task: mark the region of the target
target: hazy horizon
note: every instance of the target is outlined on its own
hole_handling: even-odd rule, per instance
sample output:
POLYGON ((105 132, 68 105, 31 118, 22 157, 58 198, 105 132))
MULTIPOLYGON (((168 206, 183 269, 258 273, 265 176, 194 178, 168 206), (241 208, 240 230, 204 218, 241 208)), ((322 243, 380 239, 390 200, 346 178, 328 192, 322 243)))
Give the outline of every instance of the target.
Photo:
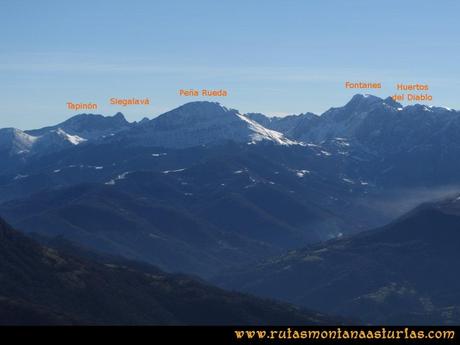
POLYGON ((77 113, 66 108, 66 102, 94 102, 100 105, 95 113, 107 115, 123 112, 130 121, 154 117, 187 102, 201 100, 216 101, 245 113, 257 111, 274 117, 309 112, 321 114, 331 107, 344 105, 355 93, 369 93, 384 98, 395 93, 396 83, 427 83, 434 101, 423 103, 460 109, 458 74, 460 56, 459 29, 455 15, 460 12, 460 2, 446 0, 441 8, 437 3, 414 1, 387 1, 384 6, 380 1, 272 1, 256 2, 234 1, 230 3, 175 1, 160 3, 138 0, 127 5, 121 1, 81 1, 77 4, 48 0, 41 2, 19 1, 4 3, 0 18, 1 40, 3 49, 0 53, 0 69, 3 81, 0 86, 0 127, 35 128, 61 122, 77 113), (191 89, 226 89, 228 97, 179 97, 178 90, 191 89), (150 98, 150 105, 125 107, 110 105, 107 100, 114 98, 150 98), (344 82, 379 82, 383 86, 377 90, 345 89, 344 82))

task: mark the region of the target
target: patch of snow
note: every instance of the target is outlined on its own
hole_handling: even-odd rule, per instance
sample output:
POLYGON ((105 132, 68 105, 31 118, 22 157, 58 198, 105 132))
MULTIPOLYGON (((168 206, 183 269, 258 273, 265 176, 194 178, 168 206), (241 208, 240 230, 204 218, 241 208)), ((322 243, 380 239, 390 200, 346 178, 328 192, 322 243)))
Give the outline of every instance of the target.
POLYGON ((437 106, 429 105, 428 107, 431 109, 438 110, 440 109, 445 110, 450 112, 454 111, 456 111, 451 108, 443 106, 437 106))
POLYGON ((78 145, 82 143, 87 141, 87 139, 80 137, 76 135, 71 135, 67 133, 60 128, 59 127, 56 131, 56 133, 60 136, 64 138, 69 142, 74 145, 78 145))
POLYGON ((258 123, 249 119, 243 115, 237 114, 240 119, 248 123, 249 127, 254 133, 251 135, 252 143, 265 140, 271 141, 281 145, 295 145, 300 143, 290 140, 284 137, 282 133, 272 130, 267 129, 258 123))
POLYGON ((298 177, 301 178, 305 176, 305 174, 310 174, 310 171, 308 170, 296 170, 295 172, 298 177))
POLYGON ((303 143, 300 145, 308 147, 313 147, 317 148, 321 146, 311 143, 303 143))
POLYGON ((163 171, 163 174, 167 174, 171 173, 180 172, 186 170, 186 168, 180 168, 182 169, 171 170, 167 170, 163 171))

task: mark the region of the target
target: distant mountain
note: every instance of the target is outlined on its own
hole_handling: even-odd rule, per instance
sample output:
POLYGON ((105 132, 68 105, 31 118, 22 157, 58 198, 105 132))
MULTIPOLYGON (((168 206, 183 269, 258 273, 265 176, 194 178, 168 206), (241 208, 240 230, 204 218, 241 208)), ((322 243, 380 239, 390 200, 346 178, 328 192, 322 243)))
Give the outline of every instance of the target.
POLYGON ((112 136, 137 124, 127 122, 122 113, 118 113, 111 117, 105 117, 101 115, 85 114, 77 115, 57 125, 34 130, 23 131, 19 129, 11 128, 0 129, 0 159, 6 163, 0 167, 0 173, 12 171, 17 168, 21 168, 33 157, 39 157, 67 149, 85 143, 103 138, 107 136, 112 136))
POLYGON ((460 171, 460 163, 456 158, 460 153, 460 112, 439 107, 430 107, 423 105, 416 105, 403 107, 389 98, 383 100, 377 97, 357 95, 344 107, 331 109, 321 116, 322 123, 312 127, 298 139, 323 142, 334 137, 347 138, 351 149, 364 151, 374 156, 375 168, 375 183, 384 186, 399 187, 403 186, 454 185, 458 184, 458 175, 460 171))
POLYGON ((460 263, 460 199, 458 197, 440 202, 422 205, 401 218, 382 228, 357 235, 352 237, 334 240, 299 250, 292 251, 283 256, 224 275, 219 279, 223 286, 283 300, 333 313, 339 313, 376 324, 409 324, 458 324, 460 320, 460 279, 454 271, 460 263))
POLYGON ((53 126, 45 127, 40 129, 28 130, 24 132, 30 135, 37 137, 42 136, 48 133, 59 130, 65 132, 71 136, 76 136, 88 140, 93 140, 101 138, 105 136, 110 136, 127 129, 131 128, 134 125, 127 121, 122 113, 118 113, 113 116, 104 116, 96 114, 81 114, 74 116, 63 122, 53 126))
POLYGON ((0 129, 0 160, 5 163, 0 166, 0 173, 5 173, 9 171, 15 171, 15 169, 21 168, 29 161, 30 157, 37 156, 42 156, 81 144, 87 140, 75 135, 70 135, 61 129, 51 130, 40 136, 32 136, 21 130, 13 128, 0 129))
POLYGON ((0 325, 37 325, 52 324, 119 325, 164 324, 168 325, 267 324, 315 324, 336 323, 338 321, 321 314, 299 310, 289 305, 222 290, 205 284, 186 276, 166 274, 153 267, 120 260, 111 261, 103 257, 96 261, 81 257, 65 254, 50 248, 41 246, 17 232, 0 219, 0 325))
POLYGON ((329 149, 331 143, 341 141, 346 143, 341 151, 352 159, 365 159, 373 162, 374 170, 367 172, 366 179, 371 180, 370 175, 375 184, 392 188, 437 185, 457 185, 460 171, 460 163, 457 158, 460 154, 460 112, 446 108, 416 104, 404 107, 389 97, 384 99, 371 95, 356 94, 344 107, 331 108, 320 116, 307 116, 303 115, 289 116, 286 121, 293 125, 286 127, 282 127, 276 124, 281 120, 275 119, 268 122, 260 116, 253 118, 264 123, 269 128, 276 129, 292 140, 317 144, 329 149))
POLYGON ((76 135, 71 135, 60 129, 52 130, 48 132, 37 138, 32 148, 31 152, 40 155, 48 154, 54 152, 58 151, 78 145, 83 143, 88 140, 76 135))
MULTIPOLYGON (((360 128, 370 121, 369 117, 374 117, 375 112, 383 113, 401 111, 404 109, 402 105, 396 102, 390 97, 384 100, 376 96, 357 94, 343 107, 331 108, 320 116, 310 113, 288 116, 279 118, 275 117, 271 118, 265 116, 261 114, 248 114, 247 116, 255 120, 262 123, 268 128, 275 129, 283 133, 290 138, 301 141, 318 143, 335 138, 345 138, 349 140, 355 139, 356 135, 360 132, 360 128)), ((385 120, 392 122, 395 119, 387 117, 385 120)))
POLYGON ((281 133, 268 129, 244 116, 234 109, 228 109, 217 103, 209 102, 191 102, 157 117, 115 137, 112 139, 133 146, 155 146, 171 148, 181 148, 220 143, 228 141, 243 143, 270 142, 283 145, 291 145, 296 143, 284 137, 281 133))

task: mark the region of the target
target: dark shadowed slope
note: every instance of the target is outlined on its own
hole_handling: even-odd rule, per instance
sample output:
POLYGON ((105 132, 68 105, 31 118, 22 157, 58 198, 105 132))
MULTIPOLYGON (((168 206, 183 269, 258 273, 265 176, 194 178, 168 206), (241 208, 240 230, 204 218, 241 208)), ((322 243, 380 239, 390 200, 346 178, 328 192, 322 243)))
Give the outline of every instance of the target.
POLYGON ((56 250, 41 246, 17 232, 0 219, 0 324, 268 324, 287 323, 304 324, 331 323, 335 321, 319 314, 303 312, 290 306, 237 293, 226 292, 218 288, 209 286, 185 276, 169 275, 149 266, 116 260, 112 263, 104 263, 62 254, 56 250))
POLYGON ((389 225, 377 230, 360 234, 350 238, 335 240, 301 250, 294 251, 256 266, 228 274, 220 278, 222 285, 274 298, 278 298, 312 308, 318 308, 326 312, 339 313, 356 317, 371 323, 434 323, 443 324, 460 324, 460 279, 457 271, 460 264, 460 199, 456 198, 438 203, 423 205, 389 225))

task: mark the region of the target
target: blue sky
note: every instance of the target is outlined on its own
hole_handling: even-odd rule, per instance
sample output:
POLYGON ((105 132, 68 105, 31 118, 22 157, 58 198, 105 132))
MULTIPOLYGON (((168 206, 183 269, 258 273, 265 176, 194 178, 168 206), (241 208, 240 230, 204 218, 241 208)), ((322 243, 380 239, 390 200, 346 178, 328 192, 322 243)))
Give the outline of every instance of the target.
POLYGON ((66 102, 96 102, 100 106, 97 112, 108 116, 122 110, 129 120, 152 117, 186 102, 201 99, 178 97, 178 89, 226 89, 230 96, 222 98, 206 98, 245 112, 261 112, 273 115, 279 115, 311 111, 321 113, 330 107, 344 105, 355 92, 342 87, 345 81, 374 81, 383 83, 383 89, 373 93, 382 97, 394 94, 395 83, 428 83, 434 104, 460 109, 460 26, 458 20, 460 1, 448 0, 442 1, 304 0, 162 1, 83 1, 10 1, 0 0, 0 127, 34 128, 59 122, 75 114, 66 108, 66 102), (107 104, 110 97, 125 98, 150 98, 151 106, 121 107, 107 104))

